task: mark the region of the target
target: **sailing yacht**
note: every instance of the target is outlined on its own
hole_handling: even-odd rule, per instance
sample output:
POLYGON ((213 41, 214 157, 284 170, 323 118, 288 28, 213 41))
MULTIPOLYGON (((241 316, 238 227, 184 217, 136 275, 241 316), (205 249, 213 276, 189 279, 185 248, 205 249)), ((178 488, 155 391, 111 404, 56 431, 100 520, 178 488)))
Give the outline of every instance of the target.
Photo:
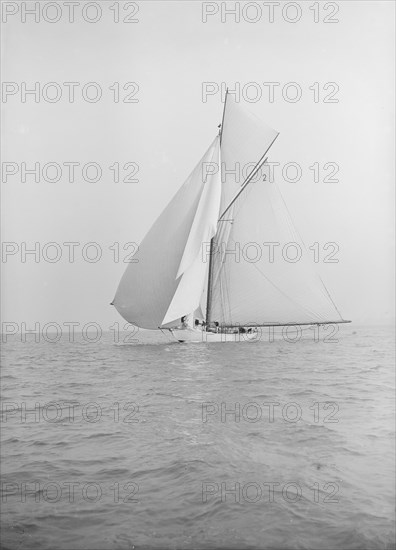
POLYGON ((270 182, 265 173, 266 155, 279 134, 240 105, 227 91, 225 95, 222 121, 219 132, 185 182, 146 234, 134 258, 137 262, 129 264, 120 282, 112 304, 126 321, 141 328, 165 331, 179 342, 205 342, 250 341, 260 339, 260 327, 286 327, 292 325, 321 325, 350 322, 343 319, 320 277, 315 271, 307 250, 293 224, 276 182, 270 182), (284 258, 280 252, 285 243, 304 253, 295 259, 284 258))

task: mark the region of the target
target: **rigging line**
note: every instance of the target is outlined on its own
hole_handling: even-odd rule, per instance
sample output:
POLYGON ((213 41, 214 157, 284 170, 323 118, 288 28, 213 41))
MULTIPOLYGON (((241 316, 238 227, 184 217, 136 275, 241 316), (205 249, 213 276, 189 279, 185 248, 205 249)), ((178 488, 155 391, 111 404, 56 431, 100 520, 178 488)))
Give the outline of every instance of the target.
MULTIPOLYGON (((232 229, 232 224, 228 226, 222 226, 218 228, 216 234, 213 239, 214 243, 219 248, 219 242, 220 244, 220 249, 217 250, 217 254, 219 254, 221 264, 222 262, 223 252, 222 243, 228 242, 229 236, 232 229), (223 240, 219 239, 223 238, 223 240)), ((217 272, 213 278, 213 286, 215 286, 221 272, 221 265, 217 272)), ((225 221, 224 219, 220 221, 225 221)))
MULTIPOLYGON (((259 269, 255 263, 252 264, 252 266, 279 292, 288 300, 292 302, 296 306, 304 311, 309 315, 320 320, 321 316, 314 311, 302 305, 296 301, 287 294, 279 287, 274 283, 259 269)), ((236 245, 236 241, 230 236, 226 243, 230 242, 236 245)), ((225 267, 226 262, 224 260, 223 264, 224 268, 221 270, 224 271, 225 267)), ((229 292, 227 287, 227 289, 227 295, 229 292)), ((226 272, 225 274, 225 280, 226 278, 226 272)))
MULTIPOLYGON (((158 328, 162 333, 166 338, 166 334, 164 332, 162 327, 160 325, 158 328)), ((169 330, 171 332, 172 336, 174 336, 171 328, 166 329, 169 330)))
POLYGON ((228 93, 228 88, 227 86, 224 102, 224 107, 223 112, 221 125, 220 130, 220 145, 221 147, 222 139, 223 129, 225 114, 227 97, 228 93))
MULTIPOLYGON (((315 318, 320 319, 320 315, 319 315, 314 311, 300 304, 294 300, 289 296, 266 276, 257 266, 256 264, 252 264, 264 278, 271 284, 283 295, 290 301, 298 307, 307 313, 315 318)), ((219 277, 223 273, 226 280, 227 276, 226 263, 222 257, 221 259, 222 264, 219 269, 219 277)), ((230 228, 226 242, 228 246, 229 242, 235 245, 236 243, 231 234, 233 228, 230 228)), ((236 215, 235 210, 235 203, 233 209, 233 217, 237 216, 236 215)), ((271 209, 272 209, 274 213, 272 201, 270 200, 271 209)), ((227 286, 227 293, 229 296, 229 290, 227 286)), ((290 225, 290 220, 286 220, 290 225)), ((229 314, 230 316, 231 309, 229 309, 229 314)), ((275 218, 276 221, 276 215, 275 218)), ((290 227, 293 228, 293 226, 290 227)))
MULTIPOLYGON (((289 218, 289 222, 292 228, 300 240, 304 247, 308 255, 308 250, 305 243, 294 222, 290 212, 285 201, 278 185, 276 183, 276 188, 283 203, 286 209, 289 218)), ((315 269, 312 269, 322 284, 327 295, 332 304, 339 315, 342 320, 343 318, 341 314, 333 300, 324 282, 319 274, 315 269)))
MULTIPOLYGON (((285 202, 278 186, 276 184, 275 188, 277 192, 285 207, 286 212, 282 213, 282 216, 285 222, 288 227, 291 234, 295 241, 300 241, 308 256, 309 254, 306 246, 297 228, 293 222, 293 220, 285 202)), ((325 298, 328 298, 333 305, 342 320, 342 316, 332 298, 319 274, 310 264, 309 266, 311 271, 320 282, 324 288, 317 288, 325 298)), ((271 205, 272 208, 272 202, 271 205)))
MULTIPOLYGON (((225 304, 223 308, 224 312, 224 319, 225 317, 225 312, 227 307, 227 315, 230 320, 231 318, 231 306, 230 275, 225 268, 227 251, 226 247, 230 241, 235 242, 232 237, 233 231, 233 225, 230 225, 226 230, 226 237, 227 237, 222 257, 222 265, 219 271, 219 276, 223 275, 224 282, 225 304)), ((232 215, 235 216, 235 211, 238 207, 238 203, 235 203, 232 207, 232 215)))
POLYGON ((224 296, 224 285, 221 277, 219 281, 220 292, 220 296, 221 312, 222 318, 225 318, 225 304, 226 302, 224 296))
MULTIPOLYGON (((298 308, 303 310, 315 319, 321 320, 321 316, 313 310, 302 305, 298 302, 294 300, 288 295, 280 288, 267 277, 260 271, 255 264, 253 264, 262 276, 282 294, 288 300, 295 304, 298 308)), ((304 243, 292 222, 291 215, 287 216, 284 212, 283 215, 284 221, 289 228, 291 235, 297 240, 301 241, 305 249, 307 248, 304 243)), ((222 261, 219 271, 219 275, 227 271, 225 268, 225 262, 222 261)), ((269 199, 270 206, 274 216, 275 220, 277 219, 274 208, 273 200, 269 199)), ((327 295, 333 304, 341 320, 342 317, 328 293, 327 295)), ((232 237, 228 236, 227 240, 227 244, 232 243, 236 244, 232 237)), ((278 196, 283 200, 283 198, 280 192, 276 183, 275 182, 276 191, 278 192, 278 196)), ((327 290, 322 280, 321 282, 323 287, 326 291, 327 290)), ((234 205, 233 217, 235 218, 235 203, 234 205)), ((226 288, 227 294, 229 294, 229 290, 228 287, 226 288)), ((283 202, 285 206, 287 212, 287 205, 283 202)), ((224 301, 224 293, 222 297, 224 301)), ((316 277, 318 275, 315 273, 316 277)), ((282 214, 282 211, 279 212, 282 214)))
POLYGON ((217 270, 216 277, 213 282, 213 286, 219 288, 221 313, 223 320, 226 316, 226 312, 230 316, 230 300, 229 296, 230 296, 227 279, 226 275, 223 268, 224 264, 222 251, 220 251, 220 265, 217 270), (225 310, 228 305, 228 311, 225 310), (222 275, 224 274, 224 278, 222 275))
POLYGON ((264 153, 243 183, 240 189, 225 210, 224 210, 219 219, 221 219, 245 188, 250 182, 252 178, 261 166, 266 162, 267 158, 265 156, 279 135, 278 132, 264 153))
POLYGON ((288 295, 280 288, 274 283, 258 268, 256 264, 251 264, 272 286, 276 289, 287 299, 293 303, 298 307, 303 310, 307 313, 319 319, 320 319, 320 316, 314 311, 300 304, 288 295))
POLYGON ((221 295, 222 315, 225 320, 226 316, 231 317, 230 300, 230 295, 226 273, 225 272, 224 277, 220 277, 221 295))
MULTIPOLYGON (((232 323, 231 314, 231 309, 230 302, 231 304, 230 295, 231 297, 229 286, 229 282, 227 277, 227 273, 225 271, 224 276, 224 288, 226 297, 224 302, 225 306, 227 306, 228 309, 227 314, 232 323)), ((225 308, 223 308, 224 310, 225 312, 225 308)), ((224 317, 222 318, 225 318, 225 314, 224 317)))
POLYGON ((268 148, 264 153, 250 173, 241 186, 239 190, 226 208, 220 216, 218 221, 220 221, 234 203, 250 182, 261 167, 267 160, 266 154, 272 144, 275 140, 277 136, 276 136, 268 148))
POLYGON ((340 317, 340 319, 344 319, 343 318, 341 314, 331 296, 324 282, 319 274, 317 274, 327 294, 327 295, 340 317))
MULTIPOLYGON (((252 263, 253 267, 277 290, 287 299, 293 303, 298 307, 302 308, 304 310, 309 314, 320 319, 320 316, 314 311, 302 305, 301 305, 287 294, 279 287, 274 283, 259 269, 255 263, 252 263)), ((237 243, 231 238, 231 241, 235 244, 237 243)))
MULTIPOLYGON (((228 315, 230 315, 229 298, 229 291, 227 281, 222 282, 221 274, 223 273, 224 269, 224 265, 223 258, 220 259, 221 264, 217 272, 217 276, 213 278, 212 282, 213 288, 216 286, 219 280, 221 288, 220 294, 220 298, 222 303, 222 308, 223 318, 225 315, 225 305, 224 290, 228 297, 228 315)), ((241 193, 239 192, 234 199, 229 205, 227 209, 228 211, 232 206, 231 216, 233 217, 230 219, 219 219, 218 222, 228 221, 232 221, 231 226, 224 230, 224 225, 221 229, 219 228, 212 242, 217 244, 218 240, 217 238, 222 232, 225 239, 223 244, 227 244, 230 238, 230 234, 232 230, 232 224, 236 215, 235 210, 236 205, 235 203, 241 193)), ((252 174, 257 167, 256 173, 257 173, 261 166, 266 162, 267 158, 265 158, 261 165, 255 167, 249 175, 249 176, 253 177, 255 174, 252 174)), ((244 196, 245 200, 248 197, 244 196)), ((241 204, 238 206, 241 207, 241 204)))
MULTIPOLYGON (((213 278, 213 286, 214 288, 219 280, 222 285, 222 280, 221 276, 224 271, 225 267, 225 260, 226 248, 231 238, 230 235, 233 229, 232 225, 237 214, 243 203, 239 202, 236 202, 232 205, 229 206, 233 208, 231 210, 232 220, 219 220, 219 222, 228 221, 232 221, 231 225, 224 229, 224 226, 219 229, 215 237, 214 241, 218 247, 218 241, 216 238, 222 233, 224 240, 219 242, 226 247, 218 252, 221 254, 220 255, 220 266, 217 272, 217 276, 213 278)), ((230 303, 229 296, 230 296, 229 289, 227 285, 227 281, 223 281, 223 286, 226 285, 225 287, 226 293, 228 297, 228 313, 229 317, 231 312, 229 304, 230 303)), ((223 317, 225 314, 225 308, 222 304, 223 317)), ((224 294, 222 291, 221 298, 224 302, 224 294)), ((247 198, 246 194, 241 200, 246 200, 247 198)))
MULTIPOLYGON (((172 335, 178 343, 181 343, 181 341, 177 338, 173 332, 174 331, 170 328, 168 329, 172 335)), ((159 327, 161 331, 162 332, 164 331, 162 331, 161 327, 159 327)), ((165 337, 165 335, 163 332, 164 335, 165 337)))

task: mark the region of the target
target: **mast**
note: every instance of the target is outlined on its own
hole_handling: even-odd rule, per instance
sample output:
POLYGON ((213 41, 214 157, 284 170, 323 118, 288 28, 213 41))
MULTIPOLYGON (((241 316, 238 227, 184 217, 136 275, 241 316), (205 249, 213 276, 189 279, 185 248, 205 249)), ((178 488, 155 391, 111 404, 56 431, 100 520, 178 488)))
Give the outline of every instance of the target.
MULTIPOLYGON (((207 297, 206 312, 206 327, 208 327, 211 322, 211 314, 212 296, 213 280, 212 282, 213 274, 213 256, 214 240, 214 236, 210 242, 210 254, 209 258, 208 279, 207 297)), ((223 111, 222 120, 220 130, 220 163, 221 161, 221 148, 222 136, 224 121, 226 105, 227 98, 228 92, 228 88, 227 86, 225 97, 223 111)), ((220 169, 221 171, 221 164, 220 169)))

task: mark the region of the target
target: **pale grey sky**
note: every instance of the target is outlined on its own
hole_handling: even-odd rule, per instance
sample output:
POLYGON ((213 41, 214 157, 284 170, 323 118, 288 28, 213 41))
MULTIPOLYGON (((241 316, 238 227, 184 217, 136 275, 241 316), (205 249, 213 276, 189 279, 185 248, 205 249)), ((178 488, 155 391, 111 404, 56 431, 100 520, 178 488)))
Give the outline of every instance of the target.
MULTIPOLYGON (((295 222, 306 244, 337 242, 339 264, 316 264, 343 316, 358 323, 386 323, 394 319, 393 270, 393 207, 394 201, 393 142, 394 2, 339 1, 338 23, 323 23, 324 3, 320 3, 320 23, 314 23, 313 2, 299 2, 302 18, 294 24, 283 20, 278 9, 271 24, 263 7, 262 18, 254 24, 242 19, 236 24, 230 16, 222 23, 220 10, 203 22, 201 1, 139 2, 138 23, 114 23, 113 2, 101 2, 102 18, 96 23, 87 23, 80 14, 84 3, 76 7, 75 22, 70 24, 64 7, 58 23, 34 22, 30 15, 23 24, 20 9, 3 24, 3 81, 18 83, 17 92, 3 100, 3 162, 45 165, 49 162, 98 162, 104 174, 98 183, 83 182, 78 168, 75 182, 70 184, 65 166, 59 182, 34 182, 32 175, 22 184, 19 172, 2 183, 3 204, 2 241, 18 243, 18 252, 3 261, 3 322, 95 321, 107 329, 114 321, 124 322, 110 304, 126 264, 114 261, 113 243, 139 242, 212 141, 223 109, 219 93, 201 102, 202 82, 226 83, 230 88, 252 82, 263 87, 262 100, 245 105, 281 133, 270 152, 269 161, 300 163, 304 175, 297 184, 277 179, 295 222), (21 263, 21 242, 31 248, 36 243, 59 242, 63 253, 59 262, 35 261, 32 255, 21 263), (59 82, 64 95, 53 104, 41 98, 36 103, 31 95, 22 103, 21 82, 29 88, 39 81, 41 92, 46 83, 59 82), (309 167, 316 163, 336 162, 339 166, 338 183, 315 183, 309 167), (137 183, 114 182, 111 164, 133 162, 140 166, 137 183), (113 102, 112 83, 120 82, 121 98, 134 89, 121 90, 125 82, 139 83, 138 103, 113 102), (287 103, 279 90, 288 82, 298 82, 304 94, 298 103, 287 103), (103 96, 96 104, 82 100, 81 88, 90 81, 101 85, 103 96), (85 244, 94 241, 102 248, 102 258, 95 264, 83 260, 81 250, 85 244), (327 81, 339 84, 338 103, 325 103, 321 100, 334 89, 322 90, 327 81), (280 82, 273 104, 269 102, 264 82, 280 82), (77 82, 75 103, 69 103, 64 82, 77 82), (77 242, 75 263, 68 262, 67 249, 62 242, 77 242), (320 101, 315 103, 310 88, 317 81, 320 86, 320 101)), ((121 18, 133 8, 121 4, 121 18)))

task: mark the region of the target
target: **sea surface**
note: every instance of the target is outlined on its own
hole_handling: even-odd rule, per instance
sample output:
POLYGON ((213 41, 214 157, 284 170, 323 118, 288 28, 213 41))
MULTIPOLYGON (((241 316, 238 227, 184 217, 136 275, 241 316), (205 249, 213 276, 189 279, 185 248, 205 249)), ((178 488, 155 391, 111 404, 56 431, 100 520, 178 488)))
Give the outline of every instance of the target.
POLYGON ((64 336, 54 344, 28 334, 25 343, 16 335, 3 344, 2 393, 2 548, 7 549, 205 549, 394 549, 394 327, 357 327, 352 324, 341 327, 335 339, 329 342, 309 331, 295 344, 282 337, 272 341, 213 344, 180 344, 138 333, 136 343, 116 343, 114 332, 105 333, 96 343, 64 336))

